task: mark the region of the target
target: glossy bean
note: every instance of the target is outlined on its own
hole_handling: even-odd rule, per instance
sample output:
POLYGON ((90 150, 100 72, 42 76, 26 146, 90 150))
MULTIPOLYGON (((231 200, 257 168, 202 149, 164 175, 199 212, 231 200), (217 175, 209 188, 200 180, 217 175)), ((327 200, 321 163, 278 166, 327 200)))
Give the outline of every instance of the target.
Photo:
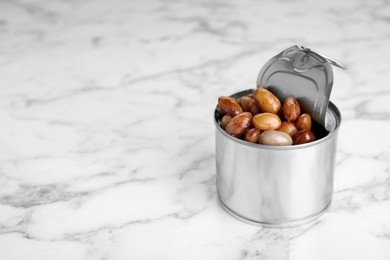
POLYGON ((293 123, 284 121, 285 122, 282 122, 280 127, 275 130, 281 131, 286 133, 292 137, 298 132, 297 128, 296 127, 293 123))
POLYGON ((249 142, 256 143, 258 142, 260 134, 261 134, 261 130, 260 130, 256 128, 250 128, 245 132, 244 139, 245 140, 249 142))
POLYGON ((262 113, 255 115, 253 118, 253 125, 256 126, 254 127, 263 131, 269 130, 273 130, 279 128, 281 125, 281 121, 279 117, 275 114, 269 113, 262 113))
POLYGON ((294 122, 300 115, 300 106, 297 100, 293 96, 289 96, 291 97, 288 97, 284 100, 282 108, 284 118, 289 122, 294 122))
POLYGON ((297 119, 295 123, 298 130, 305 130, 310 131, 311 129, 312 122, 311 117, 309 114, 305 113, 301 115, 300 115, 297 119))
POLYGON ((223 114, 225 114, 229 115, 233 117, 243 112, 242 108, 241 107, 235 98, 231 97, 227 97, 221 96, 223 97, 219 97, 218 101, 218 105, 223 114))
POLYGON ((252 117, 251 113, 248 112, 244 112, 232 118, 226 126, 225 131, 229 134, 235 137, 240 137, 244 134, 245 130, 249 128, 252 124, 252 117))
POLYGON ((291 137, 287 134, 284 132, 279 131, 275 130, 271 130, 269 131, 265 131, 262 133, 261 134, 259 138, 259 142, 260 144, 278 146, 285 146, 292 145, 293 142, 291 137))
POLYGON ((280 110, 281 106, 281 104, 278 98, 272 93, 268 90, 263 87, 258 87, 260 88, 257 88, 254 94, 254 98, 256 102, 256 103, 262 112, 272 113, 275 114, 280 110))
POLYGON ((295 145, 307 143, 311 142, 316 140, 315 134, 311 132, 306 130, 302 130, 297 133, 294 138, 294 143, 295 145))

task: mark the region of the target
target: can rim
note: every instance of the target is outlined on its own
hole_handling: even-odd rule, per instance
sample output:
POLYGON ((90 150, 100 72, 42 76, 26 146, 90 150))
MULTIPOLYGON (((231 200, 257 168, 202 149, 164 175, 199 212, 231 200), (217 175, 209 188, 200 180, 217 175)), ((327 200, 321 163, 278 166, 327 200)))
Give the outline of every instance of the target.
MULTIPOLYGON (((266 145, 248 142, 232 136, 227 133, 221 127, 218 123, 216 113, 217 115, 217 109, 214 110, 214 123, 218 131, 222 132, 222 134, 231 140, 235 142, 246 146, 252 148, 256 149, 275 150, 295 150, 302 149, 313 146, 318 145, 324 142, 333 137, 337 132, 341 124, 341 114, 339 110, 335 104, 329 101, 327 111, 333 116, 335 120, 335 124, 334 126, 325 137, 312 142, 303 144, 287 146, 278 146, 266 145)), ((253 89, 248 89, 250 90, 245 90, 234 94, 231 96, 238 96, 242 94, 249 93, 253 91, 253 89)))

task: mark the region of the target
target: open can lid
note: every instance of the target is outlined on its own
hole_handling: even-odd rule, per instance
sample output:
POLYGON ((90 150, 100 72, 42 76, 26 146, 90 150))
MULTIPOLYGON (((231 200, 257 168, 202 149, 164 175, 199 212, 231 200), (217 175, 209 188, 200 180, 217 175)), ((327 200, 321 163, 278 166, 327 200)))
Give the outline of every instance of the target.
POLYGON ((263 86, 272 91, 281 101, 290 96, 294 96, 300 103, 302 111, 311 114, 312 118, 325 127, 325 118, 333 83, 333 76, 332 65, 345 69, 347 68, 337 61, 310 49, 303 47, 299 47, 295 45, 283 51, 269 60, 262 68, 258 76, 257 83, 257 87, 263 86))

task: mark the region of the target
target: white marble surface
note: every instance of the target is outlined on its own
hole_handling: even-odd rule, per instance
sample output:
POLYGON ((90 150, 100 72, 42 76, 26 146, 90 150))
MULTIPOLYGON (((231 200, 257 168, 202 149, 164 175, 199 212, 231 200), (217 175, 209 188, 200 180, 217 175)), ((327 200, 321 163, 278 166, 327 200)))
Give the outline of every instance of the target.
POLYGON ((293 259, 390 259, 390 4, 387 0, 311 1, 213 1, 149 0, 144 1, 4 0, 0 2, 0 259, 106 259, 293 259), (331 99, 342 110, 343 122, 340 130, 333 204, 328 213, 314 226, 283 230, 258 228, 238 221, 223 211, 217 202, 215 179, 214 128, 211 115, 218 97, 255 86, 257 74, 263 64, 273 55, 294 44, 300 44, 317 49, 346 63, 349 71, 334 70, 335 83, 331 99))

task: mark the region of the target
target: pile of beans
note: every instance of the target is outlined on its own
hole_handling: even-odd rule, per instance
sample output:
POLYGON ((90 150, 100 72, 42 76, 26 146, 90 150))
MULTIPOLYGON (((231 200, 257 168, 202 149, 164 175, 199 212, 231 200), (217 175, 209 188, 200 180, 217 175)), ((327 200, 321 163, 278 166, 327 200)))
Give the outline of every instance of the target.
POLYGON ((252 95, 237 98, 220 96, 218 100, 217 111, 223 116, 219 122, 221 127, 231 136, 242 139, 249 142, 267 145, 283 146, 304 144, 316 140, 316 136, 311 132, 312 122, 311 116, 307 113, 301 113, 300 105, 294 96, 287 97, 282 104, 279 99, 272 93, 264 87, 258 87, 252 95))

